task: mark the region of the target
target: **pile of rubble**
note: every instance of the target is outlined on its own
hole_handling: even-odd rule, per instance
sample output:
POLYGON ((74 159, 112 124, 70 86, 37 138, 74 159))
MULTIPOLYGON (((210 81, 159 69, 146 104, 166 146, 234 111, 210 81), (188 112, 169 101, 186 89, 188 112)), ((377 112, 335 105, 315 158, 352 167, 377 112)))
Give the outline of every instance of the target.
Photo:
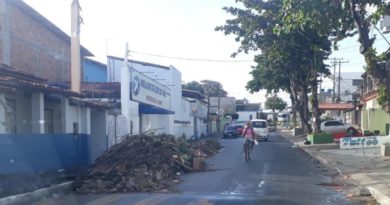
POLYGON ((74 183, 74 190, 78 193, 94 193, 127 192, 146 192, 157 191, 169 188, 173 183, 177 182, 180 174, 183 173, 206 170, 206 165, 204 160, 208 157, 218 152, 221 147, 216 140, 202 140, 194 142, 188 142, 183 139, 176 139, 172 136, 168 135, 159 135, 155 136, 145 135, 127 136, 121 143, 112 147, 108 150, 90 167, 86 173, 76 179, 74 183))

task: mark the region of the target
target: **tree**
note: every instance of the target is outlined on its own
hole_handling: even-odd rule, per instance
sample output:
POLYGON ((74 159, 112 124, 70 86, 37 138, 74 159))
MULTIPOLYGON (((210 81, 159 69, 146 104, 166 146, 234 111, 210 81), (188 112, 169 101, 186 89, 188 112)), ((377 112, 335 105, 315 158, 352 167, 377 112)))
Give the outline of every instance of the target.
MULTIPOLYGON (((236 41, 240 42, 240 46, 233 56, 240 52, 257 51, 262 51, 254 58, 257 65, 251 72, 253 79, 247 83, 247 88, 252 92, 256 92, 262 89, 266 89, 268 93, 276 93, 282 90, 287 91, 290 95, 293 104, 293 108, 298 110, 305 131, 311 132, 312 130, 309 124, 308 93, 312 91, 312 97, 310 103, 312 104, 314 116, 317 118, 316 122, 319 122, 319 115, 317 93, 317 79, 319 74, 323 74, 327 75, 329 71, 324 63, 330 54, 331 48, 331 43, 329 39, 329 33, 320 32, 315 28, 301 24, 300 27, 284 27, 286 22, 284 6, 287 0, 276 0, 272 1, 262 0, 237 0, 237 2, 242 3, 243 7, 238 8, 230 7, 224 9, 235 18, 226 21, 226 25, 218 27, 215 30, 222 31, 227 35, 230 34, 236 35, 236 41)), ((315 124, 315 132, 319 132, 319 124, 315 124)))
POLYGON ((273 112, 275 117, 275 110, 281 111, 285 109, 287 107, 287 103, 280 98, 281 97, 275 96, 271 96, 273 97, 269 97, 266 99, 265 106, 266 109, 271 109, 273 112))
POLYGON ((212 97, 226 97, 228 92, 223 89, 223 85, 219 82, 210 80, 202 80, 201 83, 206 95, 212 97))
POLYGON ((200 83, 196 81, 192 81, 182 85, 182 88, 188 90, 196 91, 202 94, 203 96, 205 93, 204 86, 200 83))
POLYGON ((337 49, 337 42, 350 36, 358 35, 358 40, 360 44, 360 52, 364 57, 367 65, 365 69, 369 75, 378 80, 379 84, 378 101, 385 111, 390 112, 390 71, 385 67, 383 62, 390 61, 390 49, 379 55, 373 46, 377 36, 371 34, 373 30, 378 30, 376 26, 380 18, 386 15, 390 15, 390 5, 387 1, 379 0, 309 0, 305 1, 295 0, 286 0, 284 6, 286 12, 285 19, 289 21, 289 28, 293 27, 297 28, 303 24, 318 28, 323 32, 329 32, 334 42, 334 48, 337 49))

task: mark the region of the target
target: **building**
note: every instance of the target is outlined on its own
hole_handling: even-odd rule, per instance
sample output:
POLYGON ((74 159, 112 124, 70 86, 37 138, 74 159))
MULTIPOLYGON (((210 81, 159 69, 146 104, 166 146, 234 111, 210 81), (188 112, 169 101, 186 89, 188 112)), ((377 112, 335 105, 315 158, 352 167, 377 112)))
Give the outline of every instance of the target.
POLYGON ((236 113, 236 99, 233 97, 210 97, 210 113, 217 113, 218 111, 218 103, 219 105, 219 111, 220 115, 236 113), (219 104, 218 102, 219 100, 219 104))
MULTIPOLYGON (((102 102, 95 102, 87 100, 89 96, 83 93, 77 93, 69 90, 70 74, 70 37, 61 30, 22 1, 0 0, 0 30, 1 34, 0 43, 0 156, 0 173, 27 173, 61 169, 88 165, 107 148, 106 112, 111 106, 102 102)), ((81 51, 82 57, 93 55, 83 47, 81 51)))
POLYGON ((190 102, 191 112, 190 116, 194 119, 191 120, 191 125, 193 128, 193 137, 196 138, 207 135, 207 116, 208 102, 206 101, 206 97, 202 95, 202 94, 196 91, 187 90, 183 89, 182 94, 183 98, 188 98, 186 99, 190 102))
POLYGON ((321 91, 318 97, 320 102, 324 103, 328 103, 337 102, 338 98, 338 96, 340 96, 340 101, 338 102, 351 102, 357 99, 356 94, 359 94, 360 88, 362 84, 361 72, 342 72, 340 75, 340 81, 339 80, 337 75, 334 83, 333 80, 328 78, 323 80, 323 87, 328 87, 328 89, 324 88, 325 89, 321 89, 321 91), (335 92, 333 92, 333 88, 330 88, 334 85, 332 84, 335 83, 335 92), (340 93, 340 95, 338 92, 338 88, 340 82, 340 93))
POLYGON ((90 58, 84 58, 83 61, 83 76, 82 81, 85 82, 107 82, 107 68, 106 64, 99 62, 90 58))
POLYGON ((363 84, 361 92, 361 102, 362 104, 360 108, 361 110, 361 129, 366 133, 374 133, 382 135, 389 135, 389 130, 390 124, 389 126, 390 118, 389 113, 385 112, 378 103, 378 89, 376 80, 374 79, 365 72, 362 76, 363 80, 363 84))

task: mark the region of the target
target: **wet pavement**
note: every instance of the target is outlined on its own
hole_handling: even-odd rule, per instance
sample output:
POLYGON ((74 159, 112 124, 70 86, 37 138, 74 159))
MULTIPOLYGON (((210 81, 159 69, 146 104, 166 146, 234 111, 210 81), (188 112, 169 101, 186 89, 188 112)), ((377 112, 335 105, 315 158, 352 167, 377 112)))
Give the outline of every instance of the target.
POLYGON ((124 204, 147 205, 166 205, 183 204, 194 205, 199 204, 203 205, 220 204, 303 204, 313 205, 318 204, 368 204, 364 202, 352 201, 344 197, 343 189, 347 188, 340 184, 335 184, 329 173, 317 164, 312 162, 311 158, 301 150, 295 147, 280 135, 274 133, 269 136, 269 142, 261 142, 254 148, 251 161, 245 162, 242 150, 242 139, 232 139, 220 140, 224 147, 218 155, 208 161, 212 170, 208 172, 194 173, 181 176, 181 183, 174 187, 174 191, 167 193, 139 194, 110 194, 77 196, 79 195, 69 195, 48 200, 39 201, 34 204, 124 204))

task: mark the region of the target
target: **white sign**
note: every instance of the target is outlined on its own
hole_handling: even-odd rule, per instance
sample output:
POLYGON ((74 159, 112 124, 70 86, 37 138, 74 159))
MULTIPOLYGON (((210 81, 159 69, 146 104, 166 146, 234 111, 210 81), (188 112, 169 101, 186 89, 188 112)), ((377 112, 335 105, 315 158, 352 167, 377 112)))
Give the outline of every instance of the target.
POLYGON ((341 138, 340 141, 340 148, 342 149, 346 149, 365 148, 380 147, 381 145, 386 143, 390 143, 390 136, 367 136, 365 137, 349 137, 341 138))
POLYGON ((135 101, 144 103, 169 110, 170 110, 170 102, 171 98, 170 93, 170 89, 163 85, 151 79, 139 72, 131 68, 131 86, 130 90, 131 95, 131 99, 135 101))

